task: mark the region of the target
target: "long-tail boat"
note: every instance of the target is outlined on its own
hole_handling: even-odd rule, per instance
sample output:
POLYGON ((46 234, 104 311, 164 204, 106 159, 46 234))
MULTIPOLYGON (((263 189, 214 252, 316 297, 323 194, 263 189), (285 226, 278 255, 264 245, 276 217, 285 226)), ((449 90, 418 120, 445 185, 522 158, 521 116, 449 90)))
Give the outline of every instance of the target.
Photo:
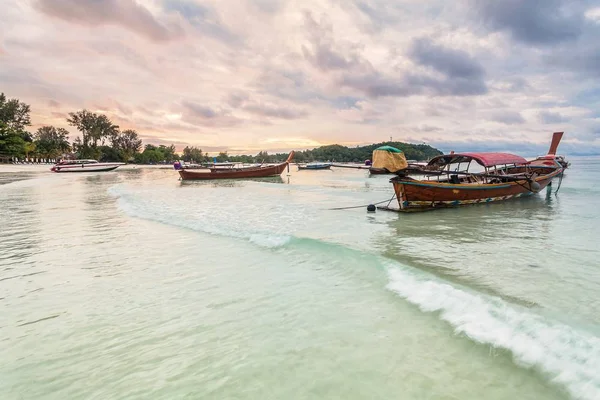
POLYGON ((203 180, 226 179, 257 178, 276 176, 280 175, 286 168, 292 160, 294 156, 294 151, 291 151, 286 161, 282 163, 274 165, 265 165, 246 167, 238 167, 232 166, 229 168, 209 168, 205 170, 194 170, 180 169, 178 171, 182 180, 203 180))
POLYGON ((331 168, 332 164, 330 163, 312 162, 314 163, 310 163, 302 165, 298 165, 298 170, 327 170, 331 168))
POLYGON ((529 162, 521 156, 507 153, 451 153, 432 158, 426 166, 398 171, 398 175, 390 180, 393 185, 396 197, 401 211, 415 211, 508 200, 537 193, 551 183, 552 179, 562 174, 564 170, 563 166, 554 159, 538 159, 529 162), (469 171, 474 161, 478 168, 478 172, 469 171), (418 180, 408 175, 421 175, 418 180))

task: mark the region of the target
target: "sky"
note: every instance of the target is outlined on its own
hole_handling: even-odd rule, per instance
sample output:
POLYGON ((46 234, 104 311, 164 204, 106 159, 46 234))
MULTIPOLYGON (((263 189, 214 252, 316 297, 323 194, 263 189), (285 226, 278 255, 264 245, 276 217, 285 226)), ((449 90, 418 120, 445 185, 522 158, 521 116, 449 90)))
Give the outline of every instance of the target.
POLYGON ((0 0, 0 92, 31 105, 33 129, 46 125, 68 128, 73 139, 78 132, 66 123, 67 114, 84 108, 107 115, 122 129, 136 129, 145 143, 197 146, 208 152, 250 153, 312 148, 334 143, 352 146, 392 140, 429 144, 445 151, 505 151, 545 154, 553 131, 566 131, 558 152, 569 154, 600 154, 600 2, 588 0, 294 0, 0 0))

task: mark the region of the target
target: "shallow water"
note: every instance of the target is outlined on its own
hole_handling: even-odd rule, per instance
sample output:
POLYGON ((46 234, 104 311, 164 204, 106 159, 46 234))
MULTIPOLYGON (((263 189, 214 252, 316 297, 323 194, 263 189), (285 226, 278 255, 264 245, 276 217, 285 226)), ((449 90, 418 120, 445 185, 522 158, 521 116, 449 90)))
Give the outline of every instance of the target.
POLYGON ((600 159, 574 159, 557 196, 543 194, 511 202, 404 215, 388 212, 366 213, 365 207, 337 211, 330 208, 368 204, 392 198, 393 191, 386 176, 369 177, 360 170, 294 171, 277 179, 249 181, 179 182, 173 170, 135 168, 100 174, 63 175, 38 172, 0 175, 0 390, 3 399, 37 398, 54 399, 296 398, 497 399, 600 399, 600 284, 598 187, 592 184, 600 172, 600 159))

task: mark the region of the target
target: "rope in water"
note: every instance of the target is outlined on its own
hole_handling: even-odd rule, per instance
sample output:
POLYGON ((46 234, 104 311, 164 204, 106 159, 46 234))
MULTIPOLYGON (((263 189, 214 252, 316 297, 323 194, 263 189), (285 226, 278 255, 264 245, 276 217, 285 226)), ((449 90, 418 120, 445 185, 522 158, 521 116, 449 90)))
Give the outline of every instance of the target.
POLYGON ((556 195, 558 192, 561 186, 564 174, 564 168, 562 172, 561 171, 558 187, 555 192, 554 194, 556 195))
POLYGON ((372 205, 376 205, 381 204, 387 202, 389 203, 390 202, 396 197, 394 195, 392 198, 382 201, 375 203, 366 204, 357 206, 341 207, 325 209, 328 210, 344 210, 348 209, 361 208, 366 207, 372 204, 372 205))

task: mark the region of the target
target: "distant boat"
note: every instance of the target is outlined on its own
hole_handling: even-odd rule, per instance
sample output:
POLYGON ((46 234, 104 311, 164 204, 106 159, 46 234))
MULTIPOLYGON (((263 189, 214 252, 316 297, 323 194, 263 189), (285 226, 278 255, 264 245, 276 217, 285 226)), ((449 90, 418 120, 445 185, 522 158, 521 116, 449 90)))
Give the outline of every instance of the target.
POLYGON ((228 168, 221 167, 217 168, 208 168, 205 170, 196 170, 180 169, 178 171, 182 180, 204 180, 227 179, 259 178, 264 177, 278 176, 282 173, 292 160, 295 152, 291 151, 286 162, 274 165, 263 165, 247 167, 237 167, 233 165, 228 168))
POLYGON ((298 165, 298 170, 325 170, 330 169, 332 165, 331 163, 327 163, 313 162, 314 163, 310 163, 302 165, 298 165))
POLYGON ((103 172, 115 170, 117 168, 122 165, 126 165, 123 163, 118 163, 114 162, 102 163, 92 159, 84 159, 80 160, 67 160, 61 161, 55 164, 51 169, 51 171, 59 173, 74 172, 103 172))

